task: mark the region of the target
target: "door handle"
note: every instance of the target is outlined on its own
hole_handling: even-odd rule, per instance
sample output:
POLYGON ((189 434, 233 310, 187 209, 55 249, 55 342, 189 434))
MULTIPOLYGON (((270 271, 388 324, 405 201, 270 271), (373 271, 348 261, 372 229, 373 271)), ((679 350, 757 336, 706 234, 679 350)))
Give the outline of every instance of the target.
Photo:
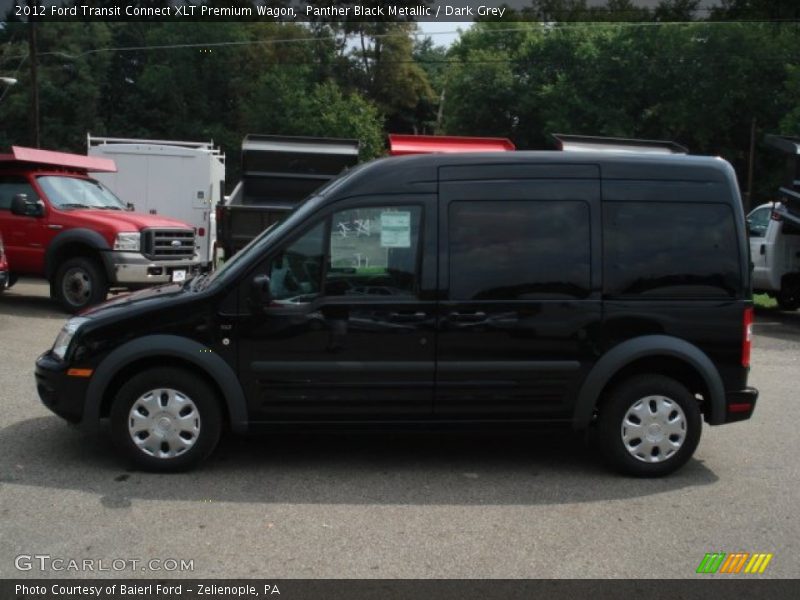
POLYGON ((484 321, 487 316, 485 312, 479 311, 475 311, 473 312, 453 312, 448 315, 448 317, 451 321, 469 323, 474 323, 484 321))
POLYGON ((388 316, 390 321, 401 323, 406 322, 417 322, 425 320, 428 315, 424 312, 391 312, 388 316))

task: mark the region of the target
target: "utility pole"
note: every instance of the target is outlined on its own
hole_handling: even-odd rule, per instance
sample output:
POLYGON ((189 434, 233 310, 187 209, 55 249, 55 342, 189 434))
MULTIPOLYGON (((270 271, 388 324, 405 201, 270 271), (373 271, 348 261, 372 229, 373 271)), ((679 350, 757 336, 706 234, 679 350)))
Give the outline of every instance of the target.
POLYGON ((29 16, 29 52, 31 87, 30 117, 31 125, 31 142, 34 147, 40 148, 40 118, 39 101, 38 68, 37 33, 36 29, 37 25, 34 15, 37 13, 38 5, 38 0, 28 0, 28 4, 31 9, 31 16, 29 16))
POLYGON ((753 180, 754 174, 754 159, 755 147, 756 125, 756 119, 754 116, 751 122, 750 141, 748 167, 748 176, 745 212, 748 212, 752 207, 753 180))

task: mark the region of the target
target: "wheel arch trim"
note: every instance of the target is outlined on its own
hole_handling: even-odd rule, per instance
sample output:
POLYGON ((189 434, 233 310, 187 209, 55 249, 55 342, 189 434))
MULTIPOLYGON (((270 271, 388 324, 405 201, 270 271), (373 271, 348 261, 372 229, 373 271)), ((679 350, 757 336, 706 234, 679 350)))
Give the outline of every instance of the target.
POLYGON ((686 363, 696 371, 703 380, 709 392, 709 407, 708 424, 715 425, 725 422, 725 390, 720 375, 710 358, 696 346, 684 340, 664 335, 648 335, 625 341, 614 347, 601 358, 590 371, 579 390, 573 416, 573 426, 577 429, 585 429, 591 421, 594 409, 602 391, 612 378, 622 369, 639 359, 662 356, 677 359, 686 363))
POLYGON ((136 361, 144 358, 165 357, 181 359, 197 367, 214 380, 221 391, 230 420, 231 429, 235 433, 246 433, 248 428, 247 405, 243 390, 234 370, 219 356, 195 340, 175 335, 148 335, 130 341, 112 351, 100 364, 95 371, 87 390, 82 426, 91 430, 98 430, 104 398, 109 385, 113 379, 122 369, 136 361))
POLYGON ((49 244, 45 252, 45 277, 50 281, 54 275, 58 264, 61 251, 64 247, 70 244, 81 244, 92 250, 99 251, 106 251, 110 250, 110 246, 104 237, 96 231, 83 228, 74 228, 59 233, 49 244))

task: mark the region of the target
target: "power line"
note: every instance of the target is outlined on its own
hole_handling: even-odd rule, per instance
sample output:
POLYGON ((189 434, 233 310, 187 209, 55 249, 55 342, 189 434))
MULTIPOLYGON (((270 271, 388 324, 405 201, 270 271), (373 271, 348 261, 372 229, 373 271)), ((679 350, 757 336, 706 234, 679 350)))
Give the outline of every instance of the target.
MULTIPOLYGON (((343 36, 333 35, 329 36, 315 36, 258 40, 248 40, 213 42, 199 42, 175 44, 95 48, 75 54, 59 51, 39 52, 38 56, 59 56, 72 60, 95 54, 108 53, 143 52, 162 50, 170 50, 204 48, 242 47, 262 45, 273 45, 315 42, 338 41, 343 36)), ((655 22, 614 22, 531 23, 529 27, 499 28, 486 28, 480 33, 505 33, 534 31, 538 29, 549 33, 563 30, 620 27, 694 26, 700 29, 710 26, 742 24, 776 24, 776 21, 713 21, 655 22)), ((451 35, 465 33, 461 29, 438 32, 403 32, 368 35, 373 39, 410 36, 417 37, 431 37, 435 35, 451 35)), ((7 59, 20 58, 24 55, 9 56, 7 59)), ((784 23, 797 24, 794 21, 784 23)))

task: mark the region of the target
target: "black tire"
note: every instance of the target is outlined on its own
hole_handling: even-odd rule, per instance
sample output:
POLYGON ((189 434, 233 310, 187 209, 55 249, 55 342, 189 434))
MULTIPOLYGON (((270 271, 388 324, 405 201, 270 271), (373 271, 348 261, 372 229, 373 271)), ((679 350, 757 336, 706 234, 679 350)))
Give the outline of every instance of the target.
POLYGON ((74 313, 104 301, 108 292, 108 283, 103 269, 96 261, 86 257, 75 257, 66 260, 60 264, 51 283, 51 295, 62 307, 66 312, 74 313))
POLYGON ((695 452, 701 436, 702 417, 697 401, 683 385, 672 378, 655 374, 634 376, 614 388, 600 407, 595 436, 602 455, 610 467, 624 474, 640 477, 657 477, 669 474, 683 466, 695 452), (654 400, 640 405, 639 410, 648 411, 645 418, 654 417, 653 408, 658 408, 658 401, 667 412, 663 412, 674 428, 681 424, 680 411, 674 408, 677 404, 683 413, 683 425, 680 432, 665 437, 660 425, 652 431, 653 438, 639 439, 638 445, 635 437, 629 441, 630 445, 623 440, 623 434, 627 431, 629 436, 635 436, 635 413, 628 419, 629 427, 623 430, 623 423, 629 411, 649 396, 666 398, 666 402, 654 400), (676 443, 681 440, 679 449, 675 450, 670 438, 676 443), (643 451, 652 443, 652 452, 643 451), (653 459, 660 462, 646 462, 653 459), (634 456, 638 452, 640 457, 634 456))
POLYGON ((17 280, 17 276, 12 273, 7 273, 6 282, 0 284, 0 293, 2 293, 6 290, 10 288, 15 284, 17 280))
MULTIPOLYGON (((147 471, 162 472, 182 471, 195 466, 211 454, 218 443, 222 424, 222 415, 217 397, 211 388, 195 375, 179 368, 152 368, 135 375, 121 387, 114 400, 110 416, 112 437, 117 448, 137 467, 147 471), (169 422, 163 432, 160 421, 149 436, 140 435, 138 446, 129 427, 129 423, 135 423, 131 417, 133 407, 138 403, 139 413, 155 400, 157 407, 153 419, 163 412, 169 422), (176 392, 189 400, 196 412, 196 420, 190 412, 182 418, 189 417, 189 424, 198 426, 197 434, 190 437, 184 437, 189 431, 182 431, 173 413, 162 405, 172 402, 170 392, 176 392), (170 448, 170 435, 174 440, 176 434, 191 442, 191 446, 180 451, 181 442, 170 448), (164 392, 160 397, 149 392, 164 392), (146 443, 152 434, 153 443, 146 443), (165 454, 160 456, 154 452, 165 454)), ((141 426, 141 435, 146 429, 146 419, 141 426)))
POLYGON ((784 311, 794 311, 800 308, 800 285, 794 282, 784 285, 776 295, 776 300, 779 308, 784 311))

